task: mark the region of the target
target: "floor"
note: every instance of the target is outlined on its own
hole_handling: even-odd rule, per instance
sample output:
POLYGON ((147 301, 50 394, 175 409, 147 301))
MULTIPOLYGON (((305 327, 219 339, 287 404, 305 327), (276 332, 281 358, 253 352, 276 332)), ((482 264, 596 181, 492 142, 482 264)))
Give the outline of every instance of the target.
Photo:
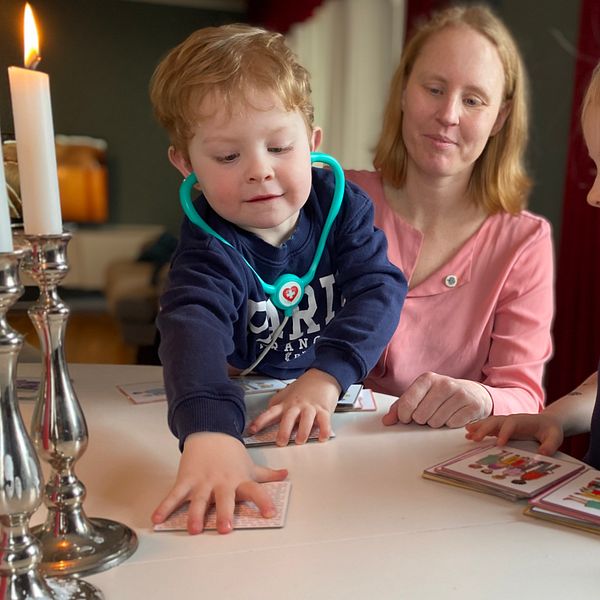
MULTIPOLYGON (((65 357, 67 362, 86 363, 119 364, 136 364, 137 348, 124 343, 117 325, 112 316, 105 311, 99 311, 72 311, 67 322, 65 333, 65 357)), ((39 349, 40 346, 38 336, 30 320, 26 310, 13 309, 8 312, 8 322, 16 330, 25 336, 25 341, 39 349)))

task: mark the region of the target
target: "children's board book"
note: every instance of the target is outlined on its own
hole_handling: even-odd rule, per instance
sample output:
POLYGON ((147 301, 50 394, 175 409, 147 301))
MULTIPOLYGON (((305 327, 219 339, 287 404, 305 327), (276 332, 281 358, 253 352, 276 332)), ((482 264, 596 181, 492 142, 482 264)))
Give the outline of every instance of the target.
MULTIPOLYGON (((291 481, 283 481, 279 482, 269 482, 260 484, 268 493, 274 504, 276 512, 274 516, 269 518, 263 517, 260 512, 252 502, 246 501, 236 502, 232 524, 234 529, 273 528, 279 528, 284 527, 291 488, 291 481)), ((163 523, 154 525, 154 531, 174 531, 187 529, 187 515, 189 503, 185 503, 170 515, 163 523)), ((214 503, 208 508, 205 519, 205 530, 216 529, 216 511, 214 503)))
POLYGON ((530 500, 528 506, 525 510, 525 514, 569 526, 600 534, 600 471, 588 468, 582 472, 530 500))
POLYGON ((585 469, 585 465, 575 462, 546 456, 507 446, 503 447, 491 445, 474 449, 426 469, 423 473, 423 477, 499 496, 512 500, 530 499, 555 486, 585 469))

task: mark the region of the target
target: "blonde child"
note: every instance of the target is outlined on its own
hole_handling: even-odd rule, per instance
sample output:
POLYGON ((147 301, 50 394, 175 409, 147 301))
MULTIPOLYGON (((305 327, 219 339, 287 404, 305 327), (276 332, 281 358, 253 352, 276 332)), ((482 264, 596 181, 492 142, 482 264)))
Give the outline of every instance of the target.
MULTIPOLYGON (((467 438, 479 442, 486 436, 496 436, 498 445, 503 446, 510 439, 535 439, 540 442, 539 453, 549 455, 553 454, 560 446, 564 437, 586 432, 591 432, 589 448, 584 460, 595 468, 600 470, 600 392, 598 386, 598 373, 593 373, 578 387, 567 395, 552 403, 540 414, 517 414, 510 416, 491 417, 467 425, 467 438)), ((594 71, 583 102, 581 119, 584 136, 589 153, 597 168, 600 169, 600 63, 594 71)), ((600 207, 600 177, 598 173, 586 199, 590 205, 600 207)))
POLYGON ((321 233, 326 229, 336 183, 330 169, 311 168, 311 154, 320 144, 321 130, 314 126, 308 73, 295 59, 281 35, 242 24, 200 29, 169 53, 155 71, 150 86, 155 115, 170 135, 169 159, 186 179, 194 173, 199 191, 193 205, 203 224, 185 218, 157 322, 161 336, 160 353, 167 391, 169 427, 180 440, 182 455, 176 482, 152 516, 157 524, 182 502, 190 500, 188 532, 202 532, 205 510, 211 500, 216 503, 218 531, 230 532, 235 499, 252 499, 266 517, 274 510, 259 483, 285 478, 287 472, 256 466, 241 441, 246 419, 242 389, 228 375, 250 368, 270 377, 297 380, 274 397, 268 409, 249 424, 252 432, 279 421, 277 443, 284 446, 297 425, 296 443, 305 443, 313 425, 318 425, 322 442, 331 436, 330 418, 340 396, 348 386, 363 379, 376 362, 397 324, 407 285, 400 271, 388 262, 384 235, 373 228, 373 211, 369 199, 358 187, 346 184, 340 211, 334 219, 313 278, 288 321, 261 283, 273 283, 286 274, 305 275, 318 251, 321 233))

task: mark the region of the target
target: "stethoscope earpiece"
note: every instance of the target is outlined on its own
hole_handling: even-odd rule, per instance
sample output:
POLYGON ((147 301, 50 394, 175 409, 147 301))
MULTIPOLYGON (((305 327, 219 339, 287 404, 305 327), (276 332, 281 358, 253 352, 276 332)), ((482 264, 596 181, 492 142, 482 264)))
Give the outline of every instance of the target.
MULTIPOLYGON (((345 177, 342 168, 334 158, 326 154, 313 152, 311 156, 311 163, 318 162, 327 164, 333 169, 335 180, 335 187, 331 207, 321 234, 313 260, 306 274, 300 277, 293 274, 283 274, 272 284, 266 283, 244 257, 240 255, 246 264, 256 276, 261 286, 270 299, 274 306, 283 311, 287 318, 291 315, 302 299, 306 287, 313 279, 324 250, 325 244, 334 220, 339 212, 344 195, 345 177)), ((180 200, 184 212, 191 222, 208 234, 214 237, 237 252, 233 245, 226 240, 206 223, 198 213, 193 205, 191 197, 193 188, 198 181, 196 176, 193 172, 182 181, 179 192, 180 200)))

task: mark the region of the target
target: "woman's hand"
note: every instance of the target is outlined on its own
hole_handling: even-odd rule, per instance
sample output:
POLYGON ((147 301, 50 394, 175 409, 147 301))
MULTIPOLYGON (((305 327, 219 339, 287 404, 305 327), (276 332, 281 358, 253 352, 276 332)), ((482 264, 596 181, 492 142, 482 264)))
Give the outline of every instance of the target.
POLYGON ((408 388, 391 406, 388 412, 383 418, 383 424, 392 425, 398 422, 406 423, 415 422, 437 428, 445 425, 454 428, 461 427, 472 421, 484 418, 492 413, 493 405, 491 397, 485 387, 474 381, 454 378, 430 372, 426 372, 416 378, 408 388))

